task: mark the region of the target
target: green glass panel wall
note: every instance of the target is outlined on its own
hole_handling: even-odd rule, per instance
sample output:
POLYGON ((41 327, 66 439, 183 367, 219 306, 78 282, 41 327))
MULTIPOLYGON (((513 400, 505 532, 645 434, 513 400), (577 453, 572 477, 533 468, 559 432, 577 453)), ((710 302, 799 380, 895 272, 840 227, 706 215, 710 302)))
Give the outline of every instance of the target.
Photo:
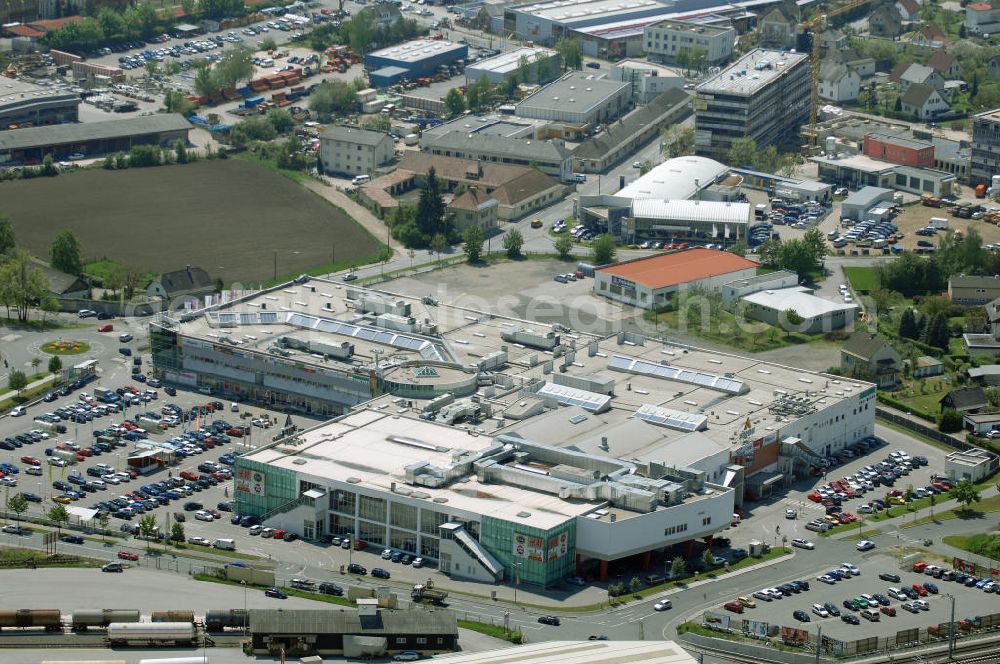
POLYGON ((490 517, 483 516, 479 542, 505 567, 505 578, 512 582, 517 575, 522 583, 544 585, 551 585, 570 575, 575 567, 575 521, 571 520, 548 531, 490 517))
POLYGON ((238 458, 234 471, 234 481, 236 505, 236 513, 260 516, 297 498, 298 492, 296 474, 290 470, 272 467, 250 459, 238 458))

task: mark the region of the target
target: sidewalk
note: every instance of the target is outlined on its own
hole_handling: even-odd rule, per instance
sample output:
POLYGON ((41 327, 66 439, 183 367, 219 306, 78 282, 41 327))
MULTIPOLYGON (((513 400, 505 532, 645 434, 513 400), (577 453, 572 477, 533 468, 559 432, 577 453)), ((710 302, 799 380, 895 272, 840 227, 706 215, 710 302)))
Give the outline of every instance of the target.
POLYGON ((387 225, 374 216, 371 211, 357 203, 345 194, 332 186, 324 184, 310 178, 304 181, 304 186, 333 204, 341 208, 349 216, 369 232, 378 242, 383 242, 388 238, 389 245, 394 251, 405 253, 405 248, 387 234, 387 225))

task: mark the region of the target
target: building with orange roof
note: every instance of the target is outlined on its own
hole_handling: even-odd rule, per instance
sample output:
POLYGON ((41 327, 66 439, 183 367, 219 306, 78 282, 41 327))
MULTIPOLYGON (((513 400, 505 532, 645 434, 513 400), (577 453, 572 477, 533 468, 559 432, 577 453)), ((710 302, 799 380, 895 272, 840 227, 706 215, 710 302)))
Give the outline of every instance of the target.
POLYGON ((699 247, 690 249, 640 258, 601 267, 595 270, 593 292, 616 301, 646 309, 658 309, 670 304, 676 293, 691 290, 718 291, 722 285, 741 279, 750 279, 756 275, 758 264, 735 254, 720 250, 699 247))
POLYGON ((991 34, 1000 31, 1000 6, 994 6, 987 2, 974 2, 965 6, 965 27, 968 33, 975 35, 991 34))

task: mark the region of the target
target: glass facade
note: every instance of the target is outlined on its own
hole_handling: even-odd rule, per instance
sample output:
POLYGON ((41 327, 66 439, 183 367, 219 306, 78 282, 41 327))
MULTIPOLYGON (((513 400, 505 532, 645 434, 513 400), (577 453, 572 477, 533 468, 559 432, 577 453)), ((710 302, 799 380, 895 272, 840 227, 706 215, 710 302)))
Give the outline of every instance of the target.
POLYGON ((573 519, 547 531, 512 522, 483 516, 480 543, 505 567, 505 578, 512 580, 519 577, 521 583, 551 585, 572 574, 575 567, 575 545, 576 525, 573 519))
POLYGON ((234 494, 236 502, 236 513, 260 516, 299 498, 297 473, 286 469, 272 467, 253 460, 239 457, 234 470, 234 494))
POLYGON ((179 357, 179 349, 177 345, 177 335, 175 331, 158 325, 149 325, 150 348, 152 360, 155 367, 162 370, 180 370, 181 364, 179 357))

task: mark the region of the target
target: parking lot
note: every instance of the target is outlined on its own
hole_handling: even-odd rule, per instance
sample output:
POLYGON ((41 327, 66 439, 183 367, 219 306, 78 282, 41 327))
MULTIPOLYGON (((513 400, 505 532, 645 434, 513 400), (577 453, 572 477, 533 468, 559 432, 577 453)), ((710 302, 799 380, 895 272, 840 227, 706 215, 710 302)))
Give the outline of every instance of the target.
MULTIPOLYGON (((845 641, 886 634, 913 628, 922 628, 951 620, 951 603, 946 594, 954 595, 956 603, 956 621, 968 616, 984 615, 996 612, 1000 604, 998 594, 908 570, 901 570, 899 560, 889 554, 877 551, 857 556, 853 561, 844 561, 857 567, 859 573, 830 584, 819 581, 815 576, 837 569, 837 565, 818 569, 818 574, 806 579, 810 589, 771 600, 761 599, 759 589, 745 589, 746 597, 754 603, 754 607, 745 606, 737 617, 811 630, 816 626, 822 626, 823 635, 845 641), (927 609, 905 610, 902 605, 913 600, 902 600, 889 595, 889 588, 912 588, 914 584, 921 586, 928 583, 939 591, 920 597, 926 604, 927 609), (874 610, 878 612, 878 622, 873 622, 863 617, 860 610, 845 607, 844 603, 864 595, 881 597, 874 610), (836 613, 827 617, 819 616, 813 605, 831 603, 836 613), (859 618, 857 625, 844 622, 843 615, 853 615, 859 618), (900 581, 879 579, 879 574, 897 574, 900 581), (803 611, 809 620, 803 622, 792 615, 797 611, 803 611)), ((717 610, 731 613, 720 606, 717 610)))

